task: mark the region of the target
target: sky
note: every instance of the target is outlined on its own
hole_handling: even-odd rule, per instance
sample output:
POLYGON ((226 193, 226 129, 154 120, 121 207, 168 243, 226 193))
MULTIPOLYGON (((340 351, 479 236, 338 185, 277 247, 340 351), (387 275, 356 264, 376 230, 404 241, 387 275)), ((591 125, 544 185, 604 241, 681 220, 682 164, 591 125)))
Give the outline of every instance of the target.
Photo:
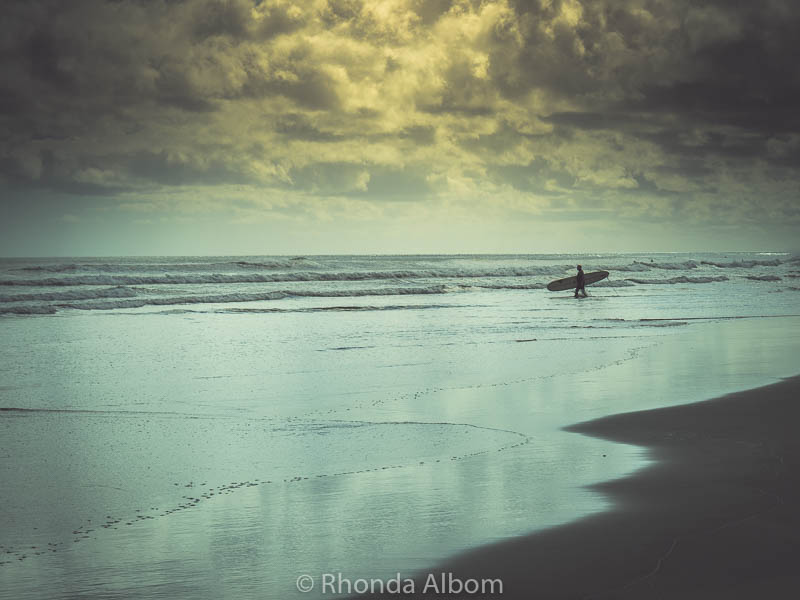
POLYGON ((800 41, 800 5, 792 0, 527 0, 469 1, 447 0, 108 0, 8 0, 0 8, 0 256, 220 255, 255 254, 714 251, 800 251, 800 41))

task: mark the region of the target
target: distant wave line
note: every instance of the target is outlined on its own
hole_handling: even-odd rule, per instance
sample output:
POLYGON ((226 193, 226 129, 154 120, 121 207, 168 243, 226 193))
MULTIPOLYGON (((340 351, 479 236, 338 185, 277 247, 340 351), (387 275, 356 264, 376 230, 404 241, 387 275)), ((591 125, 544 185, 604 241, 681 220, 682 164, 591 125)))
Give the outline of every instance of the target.
POLYGON ((266 269, 307 268, 317 266, 316 262, 300 257, 285 260, 249 261, 240 260, 236 261, 173 263, 92 263, 76 263, 41 265, 18 267, 9 270, 13 272, 31 272, 64 273, 84 271, 93 272, 107 272, 114 273, 136 271, 144 272, 161 271, 197 271, 226 268, 237 269, 266 269))

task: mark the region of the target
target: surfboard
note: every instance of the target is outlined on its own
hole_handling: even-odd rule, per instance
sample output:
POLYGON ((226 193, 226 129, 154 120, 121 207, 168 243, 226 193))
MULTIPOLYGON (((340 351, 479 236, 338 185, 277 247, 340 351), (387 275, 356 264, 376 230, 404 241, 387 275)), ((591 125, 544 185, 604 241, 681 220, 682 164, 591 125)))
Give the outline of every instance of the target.
MULTIPOLYGON (((547 286, 548 291, 561 291, 575 288, 577 284, 577 276, 570 277, 552 281, 547 286)), ((605 279, 609 275, 609 271, 596 271, 598 272, 585 273, 585 285, 589 285, 605 279)))

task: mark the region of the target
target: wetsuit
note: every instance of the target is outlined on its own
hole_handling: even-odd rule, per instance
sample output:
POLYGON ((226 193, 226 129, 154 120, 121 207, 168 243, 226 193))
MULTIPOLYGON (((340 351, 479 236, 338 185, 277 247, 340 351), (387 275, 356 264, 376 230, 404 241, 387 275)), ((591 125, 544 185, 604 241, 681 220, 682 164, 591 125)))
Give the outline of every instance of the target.
POLYGON ((578 292, 581 291, 585 297, 587 295, 585 289, 585 276, 583 271, 579 269, 577 276, 577 280, 575 292, 575 297, 578 297, 578 292))

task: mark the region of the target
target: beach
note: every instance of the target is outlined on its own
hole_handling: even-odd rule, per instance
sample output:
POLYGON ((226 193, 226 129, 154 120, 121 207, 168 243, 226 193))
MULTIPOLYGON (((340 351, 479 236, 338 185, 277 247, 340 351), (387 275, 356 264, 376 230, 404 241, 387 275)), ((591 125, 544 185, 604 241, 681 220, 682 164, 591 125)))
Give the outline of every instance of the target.
MULTIPOLYGON (((800 520, 795 509, 800 496, 800 444, 795 426, 800 418, 800 378, 794 377, 778 383, 695 404, 612 416, 569 427, 573 432, 646 448, 656 463, 631 476, 593 486, 613 501, 614 509, 527 537, 471 552, 434 570, 460 580, 502 580, 504 593, 485 597, 564 599, 656 598, 705 599, 772 597, 790 597, 800 591, 796 562, 800 545, 800 520)), ((453 594, 453 597, 469 597, 475 594, 453 594)))
POLYGON ((792 562, 800 556, 794 505, 800 333, 800 3, 583 0, 28 0, 2 3, 0 182, 0 600, 330 600, 349 597, 488 598, 777 598, 800 596, 792 562))
MULTIPOLYGON (((580 257, 586 270, 608 269, 610 278, 589 288, 586 300, 544 290, 547 281, 572 274, 577 257, 570 255, 223 257, 181 257, 7 260, 0 265, 0 432, 3 442, 0 454, 0 598, 253 598, 266 599, 346 597, 321 586, 331 576, 352 580, 411 578, 452 562, 478 574, 497 566, 510 594, 571 593, 570 585, 591 580, 572 568, 582 560, 617 560, 624 569, 602 568, 592 593, 609 592, 652 570, 652 554, 669 550, 657 534, 685 535, 666 493, 624 496, 625 482, 661 469, 666 450, 629 427, 608 435, 569 428, 609 416, 685 405, 771 384, 798 373, 797 259, 790 255, 744 254, 608 255, 580 257), (624 518, 658 514, 652 537, 641 524, 623 525, 624 518), (593 523, 606 537, 559 535, 593 523), (648 550, 625 546, 631 538, 648 550)), ((754 500, 769 501, 727 483, 716 491, 721 523, 754 500)), ((742 443, 707 457, 723 464, 751 446, 742 443)), ((679 505, 694 506, 687 492, 679 505)))

